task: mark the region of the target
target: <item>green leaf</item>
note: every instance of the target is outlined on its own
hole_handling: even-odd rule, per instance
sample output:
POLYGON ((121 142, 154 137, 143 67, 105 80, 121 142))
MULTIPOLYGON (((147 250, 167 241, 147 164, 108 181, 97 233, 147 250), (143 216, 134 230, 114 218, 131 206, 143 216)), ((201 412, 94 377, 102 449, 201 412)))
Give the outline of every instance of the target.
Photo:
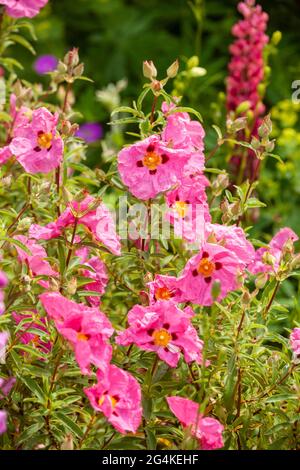
POLYGON ((73 433, 80 439, 82 438, 84 434, 83 433, 79 426, 68 416, 65 413, 61 412, 56 412, 55 415, 58 420, 67 427, 67 429, 73 433))
POLYGON ((17 34, 11 34, 10 37, 10 39, 17 43, 21 44, 24 47, 28 50, 34 55, 36 55, 35 49, 32 46, 29 41, 22 36, 21 36, 17 34))
POLYGON ((17 246, 21 249, 26 253, 31 256, 32 256, 32 253, 28 247, 23 244, 23 243, 16 239, 12 238, 4 237, 3 240, 5 240, 7 242, 17 246))
POLYGON ((45 403, 46 399, 47 399, 46 395, 39 385, 38 385, 37 381, 32 379, 28 377, 25 377, 21 375, 19 375, 19 378, 27 387, 38 399, 41 403, 45 403))

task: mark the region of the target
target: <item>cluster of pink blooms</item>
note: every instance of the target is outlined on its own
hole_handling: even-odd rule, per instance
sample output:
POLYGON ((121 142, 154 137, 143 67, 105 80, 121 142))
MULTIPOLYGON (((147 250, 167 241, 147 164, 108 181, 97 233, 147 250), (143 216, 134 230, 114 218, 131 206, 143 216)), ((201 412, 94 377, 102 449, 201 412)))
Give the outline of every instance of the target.
MULTIPOLYGON (((265 45, 267 44, 269 39, 266 34, 268 19, 268 15, 262 9, 260 5, 255 5, 255 0, 246 0, 239 3, 238 8, 244 19, 233 26, 232 33, 236 38, 234 42, 230 47, 230 52, 232 56, 229 66, 229 76, 227 82, 227 107, 228 111, 235 111, 241 103, 248 102, 253 115, 253 122, 251 130, 252 136, 257 136, 257 130, 261 122, 261 118, 265 111, 265 107, 262 101, 259 91, 259 85, 264 81, 264 59, 263 54, 265 45)), ((249 176, 254 167, 254 153, 249 151, 248 168, 249 176)), ((237 156, 232 159, 233 166, 239 166, 241 157, 237 156)))
POLYGON ((35 16, 39 13, 40 9, 44 7, 47 4, 48 0, 0 0, 0 5, 4 5, 6 8, 6 13, 10 16, 14 18, 28 17, 31 18, 35 16))
POLYGON ((45 108, 42 107, 32 111, 28 108, 24 106, 18 109, 16 105, 16 96, 12 94, 10 100, 10 113, 12 121, 8 130, 7 144, 0 149, 0 164, 6 163, 8 159, 14 156, 27 173, 49 173, 61 164, 63 153, 63 141, 57 130, 58 114, 53 114, 45 108))
POLYGON ((300 328, 294 328, 291 334, 290 339, 292 351, 294 352, 295 356, 300 356, 300 328))

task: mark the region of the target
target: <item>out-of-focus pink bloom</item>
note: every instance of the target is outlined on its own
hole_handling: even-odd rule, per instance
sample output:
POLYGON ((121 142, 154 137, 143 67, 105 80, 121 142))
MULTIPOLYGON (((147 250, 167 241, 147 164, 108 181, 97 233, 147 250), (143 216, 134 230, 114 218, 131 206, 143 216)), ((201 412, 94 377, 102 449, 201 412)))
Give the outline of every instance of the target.
POLYGON ((49 0, 0 0, 0 4, 7 6, 6 7, 6 13, 10 16, 14 18, 28 17, 31 18, 37 15, 40 11, 40 9, 44 7, 49 0))
POLYGON ((1 289, 7 286, 8 282, 7 276, 6 276, 4 272, 0 271, 0 289, 1 289))
POLYGON ((255 250, 253 246, 247 239, 245 233, 242 228, 235 226, 230 226, 215 224, 208 223, 205 227, 207 239, 222 246, 223 246, 236 255, 242 265, 247 266, 254 260, 255 256, 255 250))
POLYGON ((108 282, 108 278, 106 266, 100 258, 96 256, 89 258, 89 251, 84 248, 78 249, 75 253, 80 259, 81 257, 81 262, 85 265, 90 269, 81 269, 81 275, 91 280, 91 282, 85 285, 84 288, 85 290, 92 291, 99 293, 99 297, 91 296, 87 298, 89 302, 92 306, 96 307, 100 305, 100 298, 104 293, 108 282))
POLYGON ((2 165, 6 163, 11 156, 12 155, 10 150, 8 146, 6 146, 0 149, 0 165, 2 165))
POLYGON ((9 333, 6 331, 2 332, 0 332, 0 363, 4 363, 5 359, 6 350, 6 346, 9 338, 9 333))
POLYGON ((158 301, 172 301, 175 303, 180 303, 182 298, 182 292, 180 289, 180 282, 177 278, 173 276, 163 275, 155 275, 155 280, 148 283, 150 296, 150 304, 154 303, 158 301))
POLYGON ((51 267, 49 263, 46 259, 48 255, 43 247, 34 240, 30 239, 22 235, 18 235, 13 238, 19 241, 31 251, 31 255, 24 251, 23 249, 16 245, 16 249, 18 254, 19 261, 26 263, 34 276, 41 276, 39 275, 58 277, 58 272, 54 271, 51 267))
POLYGON ((169 406, 171 410, 184 427, 189 427, 192 435, 198 439, 200 448, 202 450, 212 450, 221 448, 224 446, 222 434, 224 427, 216 418, 204 417, 199 412, 199 405, 195 402, 185 398, 174 396, 166 398, 169 406))
POLYGON ((190 152, 186 150, 171 148, 161 141, 158 135, 154 135, 144 140, 122 149, 118 156, 118 167, 122 180, 134 196, 143 200, 154 198, 160 193, 169 189, 183 176, 184 168, 191 156, 190 152))
POLYGON ((156 303, 147 307, 136 305, 129 311, 128 316, 129 327, 118 335, 116 339, 116 343, 127 346, 133 343, 144 350, 156 352, 160 359, 164 361, 171 367, 177 367, 181 352, 186 362, 196 361, 198 363, 202 363, 202 357, 203 341, 199 339, 197 332, 191 323, 191 314, 189 308, 187 312, 179 309, 173 302, 167 301, 157 301, 156 303))
POLYGON ((97 384, 84 390, 90 401, 91 405, 95 410, 100 411, 106 416, 108 420, 120 433, 131 432, 135 433, 141 422, 142 411, 141 402, 141 391, 140 386, 135 378, 127 372, 113 365, 109 365, 105 371, 97 370, 97 384))
POLYGON ((34 63, 33 67, 36 72, 41 75, 54 71, 56 68, 58 63, 58 59, 54 55, 48 54, 44 55, 42 55, 37 58, 34 63))
POLYGON ((183 300, 206 306, 212 305, 214 301, 223 299, 230 291, 234 290, 238 287, 237 278, 241 265, 239 260, 234 253, 223 247, 215 244, 205 243, 199 253, 191 258, 186 265, 182 274, 179 279, 179 286, 183 293, 183 300), (213 285, 218 281, 220 292, 217 299, 213 299, 212 294, 213 285))
POLYGON ((283 228, 275 235, 269 244, 269 246, 260 248, 256 251, 255 257, 253 263, 250 263, 249 270, 252 274, 256 274, 264 272, 267 273, 276 273, 280 266, 284 249, 287 243, 290 242, 294 243, 299 239, 295 232, 289 228, 283 228))
POLYGON ((7 428, 7 412, 4 410, 0 410, 0 435, 6 432, 7 428))
POLYGON ((0 315, 2 315, 3 314, 5 310, 4 299, 4 295, 2 291, 0 289, 0 315))
POLYGON ((167 218, 174 226, 174 230, 175 234, 183 238, 189 242, 196 242, 198 237, 202 243, 201 234, 204 229, 205 222, 210 222, 211 218, 207 201, 207 197, 205 191, 206 187, 210 184, 206 177, 200 173, 187 175, 177 184, 175 188, 166 194, 166 201, 171 210, 166 213, 167 218))
POLYGON ((294 328, 290 336, 291 347, 293 351, 296 356, 300 355, 300 328, 294 328))
POLYGON ((7 379, 1 378, 0 379, 0 399, 8 395, 16 382, 16 378, 14 377, 8 377, 7 379))
POLYGON ((18 161, 28 173, 48 173, 59 166, 62 160, 63 150, 63 140, 58 134, 56 129, 58 118, 58 114, 53 114, 43 107, 32 112, 31 122, 23 126, 19 126, 14 132, 14 137, 9 146, 10 151, 15 155, 18 161))
POLYGON ((43 353, 48 354, 52 348, 52 344, 50 340, 44 340, 40 337, 38 333, 32 333, 28 331, 30 328, 34 328, 42 333, 46 333, 49 337, 49 332, 46 326, 46 322, 45 318, 38 316, 36 311, 33 311, 31 315, 25 314, 18 314, 15 312, 12 313, 12 317, 17 325, 24 320, 30 319, 31 321, 27 323, 27 322, 19 329, 17 335, 19 341, 23 344, 30 344, 43 353))
POLYGON ((81 303, 79 304, 66 298, 60 294, 55 292, 45 293, 40 295, 40 299, 48 315, 53 319, 58 330, 71 344, 75 352, 76 359, 83 374, 90 374, 90 365, 93 364, 99 368, 105 369, 110 361, 112 356, 112 348, 108 341, 114 330, 110 322, 103 313, 96 308, 87 306, 81 303))
POLYGON ((82 202, 72 201, 69 206, 56 221, 50 223, 45 226, 41 226, 34 224, 30 227, 29 233, 30 237, 38 240, 42 239, 47 240, 60 236, 64 229, 75 224, 77 218, 77 224, 85 226, 92 235, 96 241, 103 243, 115 255, 121 255, 120 237, 117 235, 116 230, 115 222, 108 208, 100 201, 91 196, 86 196, 82 202))

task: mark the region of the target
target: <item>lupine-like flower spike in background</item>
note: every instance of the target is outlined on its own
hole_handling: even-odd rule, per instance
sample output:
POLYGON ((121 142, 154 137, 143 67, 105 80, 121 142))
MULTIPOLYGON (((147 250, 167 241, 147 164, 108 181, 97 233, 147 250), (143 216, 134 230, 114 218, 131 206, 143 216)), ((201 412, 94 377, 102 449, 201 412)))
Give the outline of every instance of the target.
MULTIPOLYGON (((299 396, 300 316, 299 281, 300 271, 298 217, 287 219, 279 207, 274 217, 275 193, 260 181, 275 180, 284 160, 275 151, 278 123, 274 126, 266 89, 271 82, 270 67, 280 35, 267 36, 268 14, 253 0, 245 0, 237 5, 242 18, 233 27, 234 42, 230 47, 229 77, 220 83, 222 100, 211 104, 219 118, 210 117, 200 99, 191 99, 194 81, 205 89, 214 83, 209 64, 202 68, 201 35, 204 18, 199 1, 190 3, 199 28, 196 34, 196 55, 180 61, 168 56, 168 68, 161 65, 164 61, 145 60, 140 70, 144 83, 140 91, 123 96, 128 81, 122 80, 95 93, 92 76, 88 78, 77 47, 73 47, 58 60, 58 51, 40 50, 30 69, 34 83, 29 80, 20 62, 22 47, 35 54, 35 23, 39 37, 44 31, 39 19, 45 22, 57 2, 42 0, 0 0, 0 357, 0 449, 18 449, 130 449, 135 450, 300 449, 299 396), (85 92, 92 98, 94 106, 85 103, 85 92)), ((225 43, 231 40, 229 27, 213 34, 227 34, 225 43)), ((101 2, 89 0, 97 12, 104 8, 101 2)))

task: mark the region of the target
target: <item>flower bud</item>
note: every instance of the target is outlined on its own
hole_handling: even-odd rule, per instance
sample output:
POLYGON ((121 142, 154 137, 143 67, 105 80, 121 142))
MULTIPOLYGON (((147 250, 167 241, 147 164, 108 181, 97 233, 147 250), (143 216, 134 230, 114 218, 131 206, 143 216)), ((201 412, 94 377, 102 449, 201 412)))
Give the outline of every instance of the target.
POLYGON ((258 129, 258 133, 261 138, 265 138, 267 137, 271 134, 272 130, 272 123, 271 118, 269 113, 263 120, 263 121, 261 125, 258 129))
POLYGON ((68 52, 65 56, 64 59, 64 63, 69 67, 76 67, 79 63, 79 59, 78 48, 74 48, 68 52))
POLYGON ((80 64, 74 68, 73 72, 73 76, 75 77, 79 77, 83 75, 84 69, 84 64, 82 63, 80 64))
POLYGON ((241 114, 249 110, 251 106, 251 105, 250 101, 246 100, 248 101, 244 101, 241 103, 239 105, 236 109, 236 113, 239 114, 241 114))
POLYGON ((149 61, 144 61, 143 64, 143 74, 145 78, 153 79, 154 78, 157 76, 157 70, 152 60, 149 61))
POLYGON ((259 273, 256 278, 255 281, 255 285, 257 289, 263 289, 268 279, 268 275, 265 273, 259 273))
POLYGON ((201 67, 192 67, 194 68, 190 69, 188 73, 189 77, 195 78, 205 76, 207 74, 207 70, 205 68, 201 67))
POLYGON ((278 30, 274 32, 271 39, 272 44, 274 44, 276 46, 280 43, 282 38, 282 34, 281 31, 278 30))
POLYGON ((189 58, 187 62, 187 68, 190 69, 195 68, 193 67, 198 67, 199 63, 199 59, 198 56, 193 56, 189 58))
POLYGON ((74 276, 68 283, 67 285, 67 289, 66 289, 68 294, 73 295, 76 293, 77 289, 77 280, 74 276))
POLYGON ((272 266, 274 266, 274 265, 276 261, 275 257, 268 251, 263 254, 262 259, 265 264, 272 266))
POLYGON ((175 78, 178 72, 179 68, 179 62, 177 58, 168 68, 167 70, 167 74, 168 78, 175 78))

